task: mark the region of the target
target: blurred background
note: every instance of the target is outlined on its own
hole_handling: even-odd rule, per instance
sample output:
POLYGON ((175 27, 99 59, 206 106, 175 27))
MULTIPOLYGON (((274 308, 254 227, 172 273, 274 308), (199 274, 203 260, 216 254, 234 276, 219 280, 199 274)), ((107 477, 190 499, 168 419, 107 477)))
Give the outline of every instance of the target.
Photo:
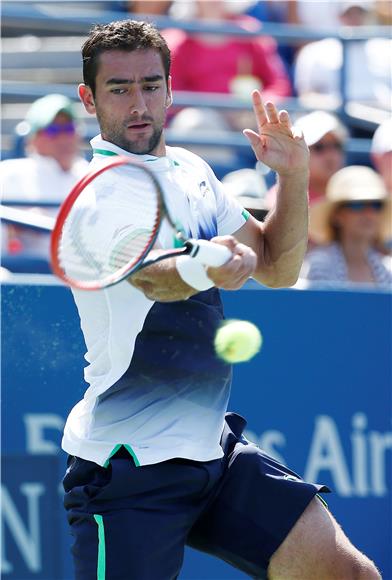
MULTIPOLYGON (((253 0, 3 1, 1 7, 2 31, 2 71, 0 187, 3 207, 24 212, 1 222, 2 342, 2 445, 3 455, 1 573, 7 579, 71 579, 70 539, 61 505, 61 478, 66 459, 60 450, 61 430, 70 408, 83 396, 84 343, 70 292, 50 275, 48 234, 26 225, 26 215, 53 216, 91 158, 89 140, 99 132, 96 120, 85 112, 77 98, 77 86, 82 81, 80 47, 93 24, 129 18, 147 19, 158 26, 172 50, 174 101, 167 118, 166 143, 191 149, 208 161, 227 188, 257 219, 265 220, 275 202, 276 176, 256 160, 241 130, 254 127, 250 95, 254 88, 289 112, 294 124, 302 129, 310 150, 310 245, 298 283, 294 289, 271 291, 251 282, 240 292, 223 294, 227 317, 250 319, 261 328, 266 346, 256 360, 236 368, 230 408, 248 418, 248 437, 304 476, 327 483, 334 491, 329 504, 351 539, 376 562, 386 580, 392 579, 391 500, 392 307, 391 222, 392 168, 392 0, 325 1, 321 0, 253 0)), ((245 577, 226 565, 187 549, 181 579, 218 580, 245 577)))

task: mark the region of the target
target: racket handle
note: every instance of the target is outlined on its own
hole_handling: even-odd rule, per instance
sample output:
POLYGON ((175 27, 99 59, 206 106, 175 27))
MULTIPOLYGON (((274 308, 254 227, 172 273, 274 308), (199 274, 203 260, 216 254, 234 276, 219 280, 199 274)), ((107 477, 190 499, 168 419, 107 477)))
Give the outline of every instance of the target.
POLYGON ((221 266, 230 260, 232 256, 232 252, 225 246, 205 240, 189 240, 188 243, 192 244, 192 249, 189 255, 205 266, 217 267, 221 266))

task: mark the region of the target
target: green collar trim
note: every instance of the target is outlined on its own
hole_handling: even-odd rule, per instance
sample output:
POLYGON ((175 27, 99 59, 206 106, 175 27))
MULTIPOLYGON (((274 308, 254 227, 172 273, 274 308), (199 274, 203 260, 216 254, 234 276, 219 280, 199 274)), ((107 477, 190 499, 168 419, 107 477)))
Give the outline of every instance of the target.
MULTIPOLYGON (((93 148, 93 154, 100 154, 102 155, 111 157, 112 156, 118 156, 119 154, 115 152, 108 150, 96 148, 93 148)), ((146 162, 151 162, 155 161, 160 158, 155 158, 153 159, 148 159, 144 161, 146 162)), ((180 165, 176 160, 172 160, 172 162, 174 166, 178 166, 180 165)))
POLYGON ((125 448, 131 456, 132 457, 136 467, 140 467, 140 463, 135 453, 130 445, 126 444, 117 444, 112 450, 103 466, 103 467, 107 468, 109 466, 111 457, 117 453, 121 447, 125 447, 125 448))
POLYGON ((118 156, 118 154, 114 152, 108 150, 100 149, 95 149, 94 147, 93 152, 93 154, 99 154, 107 156, 118 156))

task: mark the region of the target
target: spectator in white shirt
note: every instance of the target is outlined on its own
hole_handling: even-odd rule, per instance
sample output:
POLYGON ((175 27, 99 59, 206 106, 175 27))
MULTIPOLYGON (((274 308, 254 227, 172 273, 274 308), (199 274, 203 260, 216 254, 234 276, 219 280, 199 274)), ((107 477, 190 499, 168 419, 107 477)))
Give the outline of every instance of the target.
MULTIPOLYGON (((350 41, 347 46, 346 78, 345 83, 346 96, 348 100, 363 104, 369 104, 389 111, 392 95, 392 87, 390 63, 390 57, 392 46, 392 40, 387 38, 373 38, 365 41, 350 41)), ((301 48, 296 57, 294 76, 294 84, 299 97, 308 105, 315 108, 332 107, 338 106, 341 100, 340 73, 343 62, 343 47, 340 40, 333 38, 326 38, 320 41, 310 43, 301 48)), ((340 24, 348 26, 357 26, 369 24, 371 3, 357 1, 339 3, 340 10, 340 24)))
MULTIPOLYGON (((76 115, 72 102, 61 94, 50 94, 34 102, 28 111, 23 123, 26 131, 26 158, 6 160, 0 163, 0 188, 3 200, 9 204, 21 202, 31 203, 30 210, 52 216, 56 215, 57 208, 45 209, 33 206, 39 202, 50 202, 61 204, 74 185, 86 172, 88 163, 80 154, 81 139, 78 130, 76 115)), ((2 255, 17 254, 48 258, 49 252, 49 235, 17 226, 10 225, 2 228, 2 255)))

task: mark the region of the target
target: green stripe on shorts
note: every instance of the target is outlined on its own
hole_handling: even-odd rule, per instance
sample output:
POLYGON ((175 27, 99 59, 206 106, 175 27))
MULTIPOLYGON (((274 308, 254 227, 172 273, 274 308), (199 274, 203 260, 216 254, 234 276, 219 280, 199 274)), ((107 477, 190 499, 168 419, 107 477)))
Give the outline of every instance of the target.
POLYGON ((105 538, 104 524, 102 515, 94 514, 94 520, 96 521, 98 528, 98 549, 97 572, 97 580, 105 580, 106 568, 105 538))

